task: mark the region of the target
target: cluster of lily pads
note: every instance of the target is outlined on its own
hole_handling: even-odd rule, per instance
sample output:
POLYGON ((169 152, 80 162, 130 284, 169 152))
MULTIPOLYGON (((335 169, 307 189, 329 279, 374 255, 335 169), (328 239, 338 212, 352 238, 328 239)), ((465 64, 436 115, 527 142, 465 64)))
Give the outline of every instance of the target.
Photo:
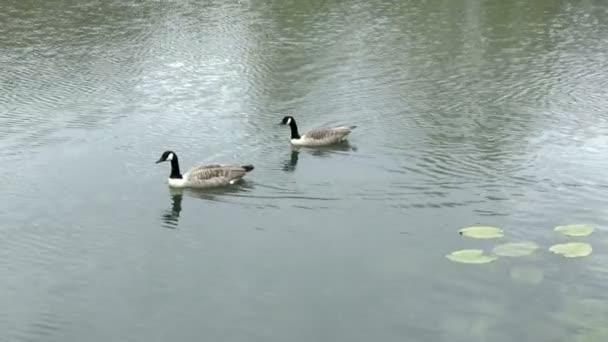
MULTIPOLYGON (((483 264, 492 262, 498 259, 498 257, 520 257, 529 255, 535 252, 539 247, 534 241, 521 241, 519 242, 510 242, 498 245, 494 247, 491 254, 486 253, 480 249, 469 249, 457 250, 445 256, 455 262, 474 264, 483 264)), ((550 247, 549 251, 567 258, 585 257, 591 254, 592 248, 590 244, 582 242, 570 242, 557 244, 550 247)), ((459 230, 459 234, 466 237, 480 239, 486 239, 501 238, 505 236, 503 230, 497 227, 488 226, 471 226, 459 230)), ((574 224, 570 225, 564 225, 555 227, 555 231, 570 237, 582 237, 590 235, 594 229, 592 226, 581 224, 574 224)))

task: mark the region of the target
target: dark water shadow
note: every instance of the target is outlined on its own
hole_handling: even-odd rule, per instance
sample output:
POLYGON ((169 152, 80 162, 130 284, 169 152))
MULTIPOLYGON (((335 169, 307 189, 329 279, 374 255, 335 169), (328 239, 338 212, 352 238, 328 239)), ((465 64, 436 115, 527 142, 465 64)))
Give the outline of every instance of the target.
POLYGON ((303 147, 295 146, 292 148, 295 150, 304 150, 314 156, 326 157, 344 152, 355 152, 359 149, 354 145, 350 144, 349 140, 345 140, 336 144, 327 146, 312 147, 308 147, 302 146, 303 147))
POLYGON ((230 202, 228 197, 239 197, 238 193, 245 191, 248 192, 253 188, 253 184, 242 179, 234 184, 229 186, 207 189, 179 189, 169 188, 169 192, 171 200, 171 207, 165 210, 161 216, 162 224, 164 228, 176 229, 178 227, 180 214, 182 211, 182 203, 184 195, 193 198, 217 202, 222 202, 226 203, 230 202))
POLYGON ((299 159, 300 151, 304 150, 314 156, 323 157, 328 157, 334 154, 344 152, 357 152, 357 147, 350 144, 347 140, 342 142, 328 146, 313 147, 301 146, 291 146, 290 157, 284 160, 282 170, 288 172, 292 172, 296 169, 299 159))
POLYGON ((254 183, 245 179, 241 179, 234 184, 227 186, 214 188, 204 189, 193 189, 191 188, 182 190, 190 197, 212 201, 219 202, 229 202, 228 198, 233 197, 241 197, 243 196, 238 194, 245 192, 250 192, 254 187, 254 183))
POLYGON ((179 221, 179 217, 182 210, 183 191, 178 189, 171 189, 170 187, 171 208, 164 211, 161 218, 163 222, 162 225, 164 228, 175 229, 177 228, 179 221))
POLYGON ((284 161, 282 170, 289 172, 291 172, 295 171, 299 158, 299 151, 295 149, 292 149, 290 153, 290 157, 284 161))

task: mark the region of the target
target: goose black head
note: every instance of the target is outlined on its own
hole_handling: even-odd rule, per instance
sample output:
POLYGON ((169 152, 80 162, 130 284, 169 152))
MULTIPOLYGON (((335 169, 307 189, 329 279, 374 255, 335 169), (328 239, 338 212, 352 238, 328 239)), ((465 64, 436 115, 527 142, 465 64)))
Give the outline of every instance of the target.
POLYGON ((163 152, 159 160, 156 161, 157 164, 162 162, 169 161, 171 164, 171 173, 169 178, 181 179, 182 177, 180 170, 178 159, 178 158, 175 152, 169 150, 164 152, 163 152))
POLYGON ((284 116, 280 124, 283 125, 291 125, 292 121, 293 122, 295 123, 295 119, 291 116, 284 116))
POLYGON ((283 125, 289 125, 291 130, 291 139, 300 139, 300 137, 295 119, 293 116, 284 116, 280 124, 283 125))
POLYGON ((167 161, 172 161, 175 159, 177 159, 177 155, 172 151, 168 151, 170 150, 163 152, 160 158, 155 162, 158 163, 164 162, 167 161))

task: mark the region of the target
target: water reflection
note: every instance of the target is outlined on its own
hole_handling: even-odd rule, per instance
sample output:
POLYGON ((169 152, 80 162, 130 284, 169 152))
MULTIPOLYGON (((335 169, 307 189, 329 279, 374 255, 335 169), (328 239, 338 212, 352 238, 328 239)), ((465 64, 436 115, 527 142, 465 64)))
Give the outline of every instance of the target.
POLYGON ((330 146, 312 147, 308 147, 292 146, 290 153, 289 158, 285 159, 282 166, 283 171, 291 172, 295 171, 299 160, 300 150, 304 150, 314 156, 321 157, 328 157, 336 153, 344 152, 357 151, 357 147, 351 144, 347 141, 343 142, 330 146))
POLYGON ((314 156, 318 156, 325 157, 330 156, 337 153, 344 152, 356 152, 358 148, 354 145, 351 145, 349 141, 343 141, 333 145, 328 146, 310 147, 300 147, 294 146, 293 149, 296 150, 304 149, 314 156))
POLYGON ((206 189, 187 189, 186 192, 188 196, 196 198, 201 199, 218 202, 229 202, 229 197, 243 197, 240 193, 245 192, 249 192, 254 188, 250 180, 240 179, 236 183, 229 186, 206 189))
POLYGON ((163 222, 162 226, 165 228, 176 229, 178 225, 180 214, 182 210, 182 204, 183 196, 186 195, 193 198, 217 202, 221 202, 226 203, 231 202, 228 198, 243 197, 243 196, 237 194, 243 191, 249 192, 254 187, 250 183, 243 179, 230 186, 208 189, 179 189, 169 188, 169 191, 171 199, 171 207, 165 210, 161 218, 163 222))
POLYGON ((283 168, 284 171, 288 171, 291 172, 295 171, 295 169, 297 165, 299 157, 299 150, 295 149, 292 149, 290 153, 290 157, 289 158, 285 160, 283 168))
POLYGON ((163 215, 162 214, 163 227, 172 229, 176 229, 178 225, 179 218, 182 207, 183 191, 178 189, 170 189, 171 199, 171 208, 165 211, 163 215))

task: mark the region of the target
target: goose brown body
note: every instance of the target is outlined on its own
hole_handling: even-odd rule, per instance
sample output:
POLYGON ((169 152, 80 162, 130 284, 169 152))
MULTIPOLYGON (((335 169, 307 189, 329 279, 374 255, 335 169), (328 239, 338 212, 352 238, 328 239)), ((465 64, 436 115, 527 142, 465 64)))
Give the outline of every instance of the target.
POLYGON ((318 128, 310 130, 300 135, 295 119, 291 116, 285 116, 282 121, 281 124, 290 126, 291 132, 291 136, 290 143, 296 146, 307 146, 311 147, 332 145, 338 143, 347 139, 347 136, 358 126, 342 126, 326 128, 318 128))
POLYGON ((157 163, 171 161, 171 173, 168 180, 170 186, 176 188, 210 188, 230 185, 243 178, 246 174, 254 169, 253 165, 224 164, 218 163, 213 164, 199 165, 191 168, 183 175, 180 173, 179 162, 175 152, 169 151, 165 151, 161 156, 157 163))

